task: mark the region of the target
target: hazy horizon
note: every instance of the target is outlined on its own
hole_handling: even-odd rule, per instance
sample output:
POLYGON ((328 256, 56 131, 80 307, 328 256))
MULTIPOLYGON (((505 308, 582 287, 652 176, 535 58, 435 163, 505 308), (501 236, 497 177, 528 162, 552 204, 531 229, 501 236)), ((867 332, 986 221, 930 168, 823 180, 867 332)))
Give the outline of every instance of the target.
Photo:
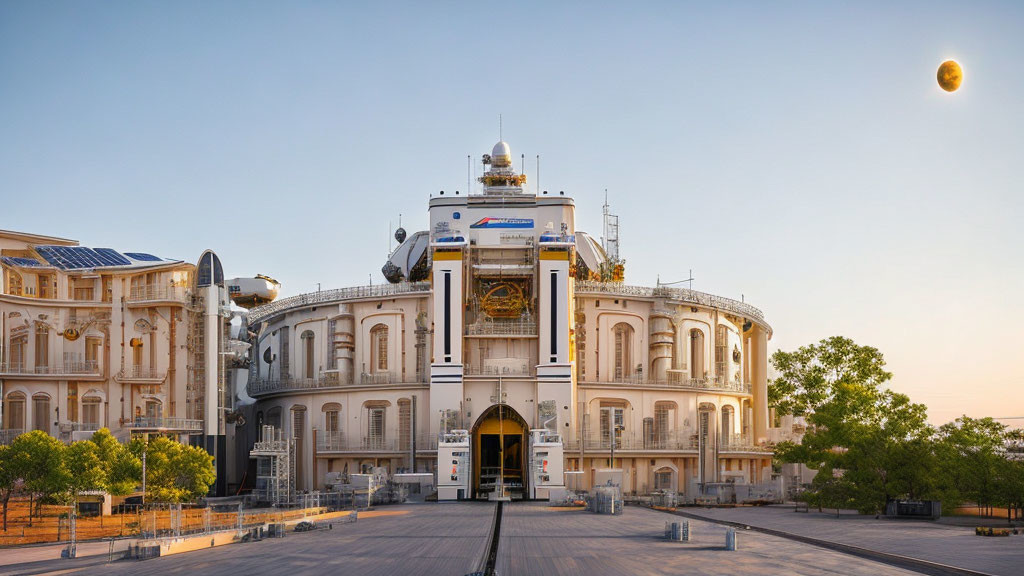
POLYGON ((762 309, 775 332, 769 348, 790 350, 838 334, 881 349, 894 375, 891 387, 926 405, 936 425, 960 416, 1024 417, 1024 338, 1016 328, 1024 321, 1024 242, 1017 231, 1024 209, 1020 167, 1024 152, 1024 83, 1018 59, 1024 51, 1024 6, 1015 3, 727 4, 530 4, 517 6, 388 4, 370 7, 323 3, 9 3, 0 4, 0 227, 192 261, 207 247, 218 252, 230 276, 272 275, 283 283, 283 295, 378 281, 398 214, 409 232, 426 228, 428 195, 466 189, 466 156, 477 160, 498 140, 498 114, 517 164, 522 153, 532 183, 541 155, 541 187, 575 197, 578 228, 599 237, 604 189, 620 222, 627 283, 646 285, 695 277, 692 288, 746 301, 762 309), (935 83, 936 68, 951 57, 965 68, 962 89, 946 94, 935 83))

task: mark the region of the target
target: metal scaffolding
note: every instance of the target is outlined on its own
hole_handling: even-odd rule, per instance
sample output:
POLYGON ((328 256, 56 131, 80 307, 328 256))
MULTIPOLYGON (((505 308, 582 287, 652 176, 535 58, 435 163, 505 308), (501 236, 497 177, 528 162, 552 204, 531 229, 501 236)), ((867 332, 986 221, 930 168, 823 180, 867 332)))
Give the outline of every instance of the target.
POLYGON ((271 503, 278 506, 287 506, 295 503, 295 449, 294 440, 284 438, 282 432, 273 426, 262 426, 260 441, 256 442, 249 456, 257 460, 257 470, 256 485, 252 495, 256 501, 271 503))

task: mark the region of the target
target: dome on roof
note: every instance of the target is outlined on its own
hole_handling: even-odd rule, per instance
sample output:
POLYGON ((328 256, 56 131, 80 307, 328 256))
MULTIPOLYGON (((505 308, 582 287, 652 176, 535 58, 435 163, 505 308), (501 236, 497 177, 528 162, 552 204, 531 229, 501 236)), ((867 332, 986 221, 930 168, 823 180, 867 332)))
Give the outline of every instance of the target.
POLYGON ((500 141, 494 145, 491 156, 493 165, 498 166, 507 166, 511 165, 512 158, 509 145, 505 141, 500 141))

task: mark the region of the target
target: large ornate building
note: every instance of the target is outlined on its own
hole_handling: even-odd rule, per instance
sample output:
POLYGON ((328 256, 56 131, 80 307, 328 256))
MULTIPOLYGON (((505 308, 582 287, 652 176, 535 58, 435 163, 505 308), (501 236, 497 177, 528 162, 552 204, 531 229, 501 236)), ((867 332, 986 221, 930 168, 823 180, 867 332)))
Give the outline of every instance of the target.
POLYGON ((204 252, 196 265, 142 253, 79 246, 74 240, 0 230, 0 269, 3 275, 0 296, 0 395, 2 402, 0 444, 27 430, 41 430, 66 441, 84 438, 105 426, 121 439, 158 434, 205 446, 216 457, 219 474, 218 492, 223 492, 230 446, 225 442, 234 393, 229 384, 228 295, 219 258, 211 251, 204 252))
POLYGON ((248 392, 256 401, 255 424, 275 426, 296 443, 295 476, 298 489, 320 488, 331 473, 354 473, 382 466, 392 471, 436 472, 440 498, 486 497, 498 491, 543 498, 547 488, 586 487, 614 478, 628 494, 672 489, 691 501, 729 486, 766 484, 772 474, 767 399, 767 342, 772 332, 759 309, 738 301, 680 288, 625 285, 614 223, 606 225, 603 243, 576 228, 574 200, 562 194, 526 193, 525 176, 514 171, 509 145, 499 142, 485 160, 480 194, 439 194, 429 200, 430 230, 395 235, 399 243, 382 270, 392 284, 321 291, 254 307, 247 317, 252 346, 248 392))

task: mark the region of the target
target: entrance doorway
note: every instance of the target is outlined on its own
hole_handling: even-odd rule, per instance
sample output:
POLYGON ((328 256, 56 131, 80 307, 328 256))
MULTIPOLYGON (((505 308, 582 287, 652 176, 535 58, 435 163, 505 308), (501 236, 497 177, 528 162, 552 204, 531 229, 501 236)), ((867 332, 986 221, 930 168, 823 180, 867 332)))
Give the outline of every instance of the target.
POLYGON ((528 427, 524 419, 511 407, 504 405, 494 405, 485 411, 472 429, 472 443, 474 455, 473 488, 473 498, 486 499, 501 486, 505 486, 506 494, 514 498, 522 498, 527 488, 526 484, 528 476, 526 469, 527 431, 528 427))

